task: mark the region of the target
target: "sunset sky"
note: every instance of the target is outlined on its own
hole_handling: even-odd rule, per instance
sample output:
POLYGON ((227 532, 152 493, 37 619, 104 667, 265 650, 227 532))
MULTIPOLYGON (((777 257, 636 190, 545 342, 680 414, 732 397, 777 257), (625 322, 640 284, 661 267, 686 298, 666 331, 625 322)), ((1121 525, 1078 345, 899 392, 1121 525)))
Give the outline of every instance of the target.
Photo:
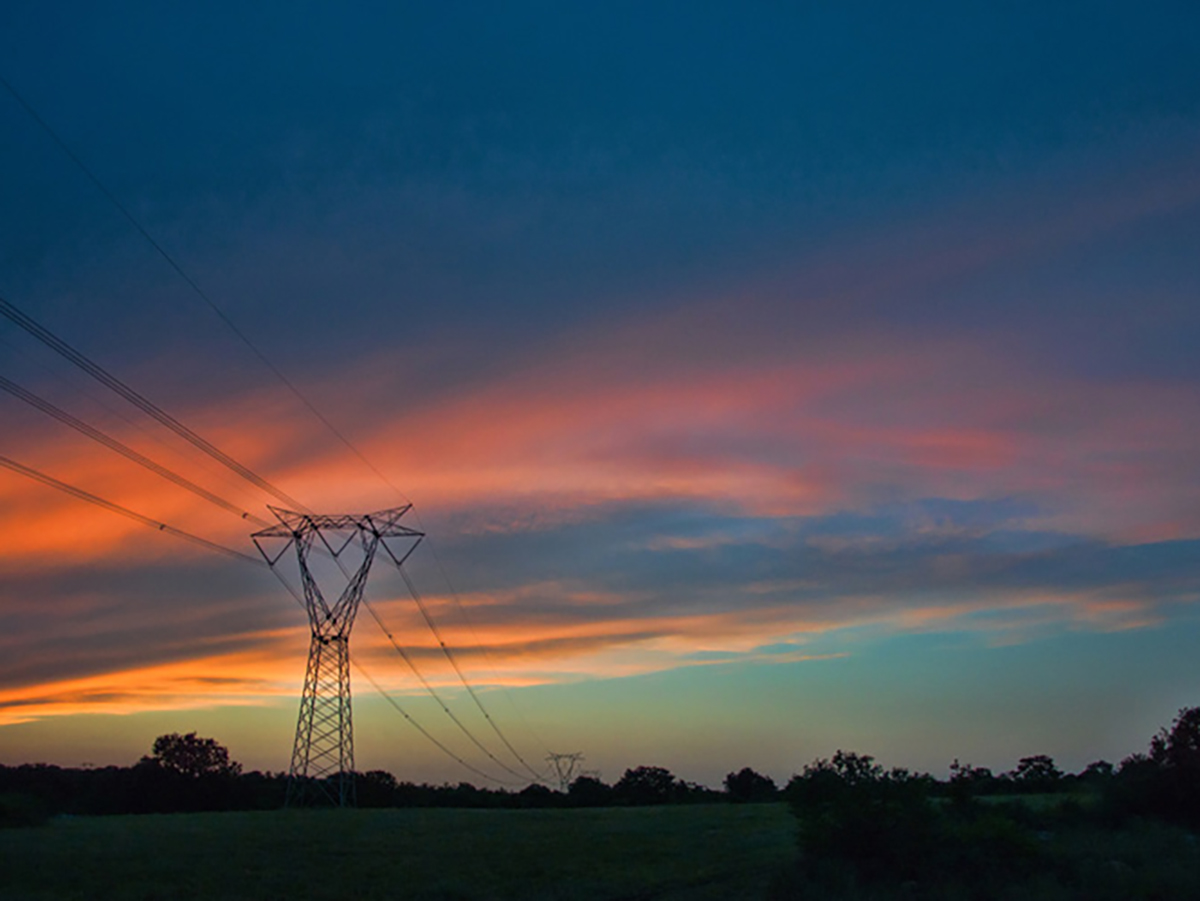
MULTIPOLYGON (((653 763, 710 786, 747 764, 779 780, 840 747, 942 775, 953 758, 1004 771, 1028 754, 1051 753, 1066 770, 1139 751, 1181 706, 1200 704, 1200 14, 1197 4, 759 4, 681 3, 229 4, 184 11, 159 4, 10 3, 0 6, 0 74, 251 341, 372 465, 344 445, 199 297, 7 90, 0 90, 0 295, 245 465, 319 512, 364 512, 415 502, 410 524, 429 533, 410 570, 486 707, 526 759, 577 750, 610 782, 629 766, 653 763)), ((167 730, 213 735, 249 768, 287 769, 308 642, 305 615, 266 568, 219 556, 0 468, 0 763, 131 764, 167 730)), ((0 392, 0 455, 143 515, 251 555, 253 525, 150 473, 7 394, 0 392)), ((241 508, 267 520, 272 497, 219 467, 2 318, 0 374, 241 508)), ((415 781, 482 781, 424 739, 355 671, 357 763, 415 781)), ((447 664, 397 575, 379 567, 366 597, 461 718, 512 765, 447 664)), ((365 613, 352 642, 361 668, 427 729, 473 765, 512 783, 456 731, 365 613)))

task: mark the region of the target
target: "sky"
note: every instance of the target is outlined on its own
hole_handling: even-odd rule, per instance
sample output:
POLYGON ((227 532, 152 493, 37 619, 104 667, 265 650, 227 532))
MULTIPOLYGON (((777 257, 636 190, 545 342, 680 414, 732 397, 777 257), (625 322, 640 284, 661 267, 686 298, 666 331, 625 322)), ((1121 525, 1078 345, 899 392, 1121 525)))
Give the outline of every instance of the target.
MULTIPOLYGON (((428 534, 408 570, 488 713, 527 760, 567 751, 611 782, 628 766, 656 765, 713 787, 744 765, 782 780, 838 747, 941 775, 953 759, 1006 771, 1036 753, 1072 770, 1141 750, 1181 707, 1200 703, 1200 10, 1193 4, 6 4, 0 9, 0 74, 103 187, 102 191, 8 91, 0 90, 0 296, 302 504, 323 512, 368 512, 414 502, 405 520, 428 534), (225 322, 113 203, 114 197, 229 321, 225 322)), ((0 763, 128 764, 149 751, 155 735, 200 730, 250 768, 287 769, 309 637, 303 612, 265 567, 217 554, 0 468, 0 763)), ((367 615, 353 634, 357 765, 411 780, 496 784, 518 781, 465 739, 367 615), (487 781, 429 742, 396 712, 397 704, 487 781)), ((255 555, 248 523, 0 393, 0 455, 191 535, 255 555)), ((0 320, 0 374, 255 517, 277 501, 194 450, 6 320, 0 320)), ((394 569, 375 567, 366 597, 419 671, 506 767, 518 768, 457 678, 394 569)))

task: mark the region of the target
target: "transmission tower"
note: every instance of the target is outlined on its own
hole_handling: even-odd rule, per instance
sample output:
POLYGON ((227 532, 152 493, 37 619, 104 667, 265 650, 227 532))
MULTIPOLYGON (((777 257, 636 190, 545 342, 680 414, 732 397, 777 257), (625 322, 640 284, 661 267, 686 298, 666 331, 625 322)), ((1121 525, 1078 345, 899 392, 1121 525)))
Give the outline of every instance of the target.
POLYGON ((582 775, 578 768, 585 758, 583 752, 560 753, 550 752, 546 758, 553 768, 562 792, 566 793, 577 775, 582 775))
POLYGON ((412 504, 363 515, 314 515, 270 507, 280 523, 251 535, 262 556, 273 569, 293 545, 311 630, 310 649, 290 767, 286 801, 287 806, 309 804, 355 805, 354 762, 350 674, 350 635, 375 554, 381 547, 399 568, 425 535, 399 523, 412 504), (329 602, 321 584, 344 584, 333 603, 329 602))

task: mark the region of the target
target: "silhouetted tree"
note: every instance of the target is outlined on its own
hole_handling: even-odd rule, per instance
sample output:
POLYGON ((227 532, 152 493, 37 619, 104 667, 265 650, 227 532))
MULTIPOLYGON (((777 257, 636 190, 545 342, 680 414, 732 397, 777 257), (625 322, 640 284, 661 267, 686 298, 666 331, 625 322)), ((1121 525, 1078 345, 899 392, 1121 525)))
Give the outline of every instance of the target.
POLYGON ((1061 788, 1062 773, 1056 765, 1052 757, 1045 755, 1035 755, 1020 759, 1016 768, 1009 776, 1022 791, 1041 792, 1055 791, 1061 788))
POLYGON ((200 738, 195 731, 184 735, 173 733, 159 736, 153 744, 152 755, 142 758, 141 763, 155 765, 175 774, 195 779, 205 776, 218 776, 237 777, 241 772, 241 765, 230 760, 228 749, 211 738, 200 738))
POLYGON ((1160 766, 1180 771, 1194 771, 1200 774, 1200 707, 1181 709, 1174 720, 1170 729, 1164 728, 1151 739, 1149 758, 1160 766))
POLYGON ((561 806, 563 796, 558 792, 553 790, 542 784, 532 783, 517 794, 514 799, 518 807, 540 808, 561 806))
POLYGON ((358 806, 366 808, 396 807, 398 783, 391 773, 381 770, 373 770, 365 773, 356 774, 355 783, 355 790, 358 806))
POLYGON ((588 807, 606 806, 612 803, 612 789, 600 780, 591 776, 583 775, 576 778, 571 784, 568 790, 568 799, 573 806, 588 807))
POLYGON ((950 777, 948 783, 948 794, 953 803, 961 806, 968 803, 980 795, 987 794, 996 788, 996 779, 990 769, 985 767, 977 767, 970 764, 961 764, 956 758, 950 765, 950 777))
POLYGON ((613 793, 623 803, 638 805, 665 804, 675 799, 677 782, 675 776, 666 768, 654 766, 641 766, 627 770, 613 787, 613 793))
POLYGON ((1111 762, 1104 760, 1098 760, 1090 763, 1078 774, 1078 779, 1083 782, 1091 784, 1101 784, 1111 780, 1115 773, 1115 767, 1111 762))
POLYGON ((1200 826, 1200 708, 1185 708, 1180 710, 1169 729, 1164 728, 1150 740, 1149 754, 1134 754, 1124 760, 1108 792, 1111 808, 1117 813, 1154 816, 1188 825, 1194 828, 1200 826))
POLYGON ((184 735, 173 733, 160 736, 154 742, 151 755, 143 757, 130 772, 130 806, 134 812, 159 812, 230 809, 234 806, 237 795, 237 780, 241 773, 241 765, 230 760, 228 750, 211 738, 202 738, 194 732, 184 735))
POLYGON ((683 780, 677 780, 672 791, 672 799, 674 803, 704 804, 709 803, 718 803, 727 799, 727 795, 699 783, 683 780))
MULTIPOLYGON (((839 751, 830 759, 818 759, 789 781, 784 792, 799 822, 800 874, 808 884, 801 897, 999 897, 989 891, 1000 880, 1034 872, 1041 864, 1040 850, 1034 834, 1010 819, 1000 807, 975 803, 937 805, 931 797, 936 781, 926 774, 913 773, 901 768, 886 770, 869 756, 839 751), (860 882, 890 885, 900 890, 900 894, 865 892, 853 887, 860 882)), ((956 764, 952 770, 968 782, 976 768, 956 764)))
POLYGON ((886 771, 871 756, 838 750, 831 759, 817 759, 789 781, 784 793, 799 821, 799 838, 805 866, 815 872, 830 865, 847 865, 868 880, 917 878, 929 848, 936 844, 936 814, 928 798, 933 779, 901 769, 886 771))
POLYGON ((770 801, 777 797, 778 791, 776 785, 772 779, 747 767, 737 772, 727 774, 724 780, 725 791, 731 800, 741 803, 751 802, 770 801))
POLYGON ((487 808, 501 806, 500 801, 505 795, 490 791, 485 788, 479 788, 468 782, 461 782, 456 785, 444 785, 434 789, 434 794, 436 806, 473 808, 487 808))

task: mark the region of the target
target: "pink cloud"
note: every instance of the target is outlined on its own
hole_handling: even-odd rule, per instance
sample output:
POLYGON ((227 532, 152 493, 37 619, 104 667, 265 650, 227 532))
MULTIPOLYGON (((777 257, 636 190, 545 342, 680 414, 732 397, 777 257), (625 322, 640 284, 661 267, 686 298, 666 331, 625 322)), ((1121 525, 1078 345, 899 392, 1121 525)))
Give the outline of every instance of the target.
MULTIPOLYGON (((806 294, 803 282, 781 282, 563 334, 524 358, 502 357, 489 378, 465 381, 425 402, 404 402, 404 375, 390 359, 378 358, 342 376, 329 394, 351 399, 329 413, 380 468, 430 511, 462 513, 466 528, 504 530, 587 519, 591 506, 613 502, 690 501, 762 517, 817 516, 919 498, 1027 499, 1041 511, 1027 524, 1119 542, 1200 537, 1200 395, 1194 385, 1164 381, 1109 381, 1074 376, 1051 361, 1014 353, 1009 340, 882 330, 872 325, 804 328, 779 297, 806 294)), ((765 601, 753 609, 687 616, 597 617, 584 622, 494 622, 463 641, 473 677, 516 684, 588 675, 619 675, 675 666, 699 650, 749 654, 784 635, 801 638, 864 625, 895 629, 976 628, 1010 636, 1056 623, 1095 629, 1133 628, 1158 621, 1140 595, 1003 593, 950 603, 932 598, 898 607, 895 597, 841 596, 835 606, 770 606, 767 596, 786 587, 749 582, 744 591, 765 601), (1009 613, 1004 623, 978 618, 990 609, 1009 613)), ((278 389, 269 387, 180 413, 198 432, 316 508, 373 509, 397 502, 378 480, 278 389)), ((887 264, 821 296, 815 306, 847 304, 1086 239, 1106 229, 1193 202, 1200 192, 1193 179, 1171 195, 1155 184, 1111 198, 1078 201, 1065 216, 1028 228, 982 228, 962 239, 950 217, 925 244, 940 251, 907 257, 904 240, 870 251, 887 264)), ((0 538, 10 565, 32 568, 84 561, 166 559, 188 551, 138 525, 0 471, 0 538)), ((116 503, 245 550, 248 526, 73 436, 40 429, 7 437, 2 451, 116 503)), ((211 700, 296 680, 296 663, 271 658, 198 658, 175 669, 137 669, 0 696, 20 712, 179 703, 184 695, 211 700), (230 693, 201 679, 216 666, 245 679, 230 693)), ((230 487, 225 475, 197 466, 186 473, 261 514, 266 497, 230 487)), ((596 606, 625 601, 567 584, 556 590, 562 604, 596 606)), ((426 638, 415 647, 437 684, 453 684, 453 675, 426 638)), ((825 285, 853 265, 849 251, 812 279, 825 285)), ((382 661, 391 653, 381 635, 362 639, 367 657, 382 661)), ((520 590, 467 600, 504 607, 518 602, 520 590)), ((420 624, 409 610, 404 634, 420 635, 420 624)), ((664 539, 694 548, 713 537, 664 539)))
MULTIPOLYGON (((370 456, 420 490, 422 504, 443 509, 521 501, 551 509, 607 500, 695 498, 763 514, 812 515, 868 504, 874 496, 980 498, 1032 495, 1057 519, 1092 534, 1112 537, 1153 533, 1200 534, 1195 500, 1200 431, 1189 423, 1200 393, 1190 386, 1146 383, 1114 386, 1032 371, 1027 363, 959 342, 914 339, 881 352, 878 343, 859 339, 826 346, 824 354, 712 367, 699 373, 687 358, 673 371, 659 361, 654 380, 597 374, 588 357, 549 357, 506 380, 386 422, 365 443, 370 456)), ((313 460, 293 481, 318 482, 325 462, 313 460)))

